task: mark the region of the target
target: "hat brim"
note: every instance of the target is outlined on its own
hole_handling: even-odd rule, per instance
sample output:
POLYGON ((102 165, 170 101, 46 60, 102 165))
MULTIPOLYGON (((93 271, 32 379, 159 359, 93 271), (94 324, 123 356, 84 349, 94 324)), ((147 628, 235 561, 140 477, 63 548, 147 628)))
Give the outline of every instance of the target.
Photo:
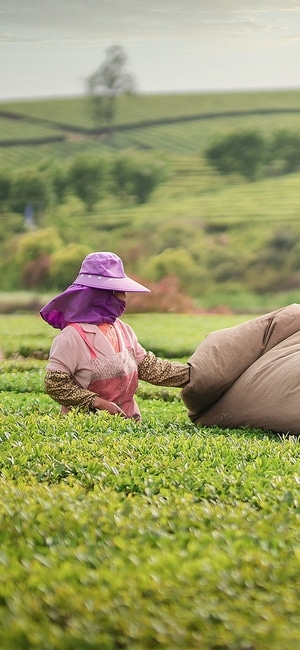
POLYGON ((89 274, 81 273, 73 282, 72 284, 85 286, 93 288, 107 290, 125 292, 150 292, 150 290, 144 286, 132 279, 125 275, 123 278, 112 278, 104 276, 89 274))

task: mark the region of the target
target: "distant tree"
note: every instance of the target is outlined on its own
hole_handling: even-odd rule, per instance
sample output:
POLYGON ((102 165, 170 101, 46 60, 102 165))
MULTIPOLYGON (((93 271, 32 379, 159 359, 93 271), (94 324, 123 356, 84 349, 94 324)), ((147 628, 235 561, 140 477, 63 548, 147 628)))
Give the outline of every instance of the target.
POLYGON ((6 171, 1 170, 0 173, 0 210, 5 209, 10 195, 11 179, 9 175, 6 171))
POLYGON ((161 180, 161 169, 157 166, 149 165, 139 169, 137 167, 133 175, 133 189, 134 195, 136 202, 141 204, 147 202, 151 194, 154 190, 161 180))
POLYGON ((55 203, 63 203, 69 190, 69 175, 68 164, 54 160, 51 157, 46 159, 42 159, 41 163, 38 166, 38 172, 42 172, 47 179, 49 184, 49 187, 52 193, 52 197, 55 203))
POLYGON ((116 158, 112 168, 112 174, 114 187, 116 192, 121 198, 128 197, 132 197, 136 203, 146 203, 149 199, 151 194, 158 185, 166 179, 166 171, 162 162, 148 156, 135 156, 131 154, 122 154, 116 158))
POLYGON ((127 57, 121 46, 113 45, 106 50, 106 58, 102 64, 86 79, 87 90, 90 97, 93 115, 95 121, 97 125, 104 121, 111 125, 115 117, 116 105, 116 99, 119 95, 126 94, 132 94, 135 90, 136 84, 133 76, 126 71, 127 57))
POLYGON ((92 212, 95 205, 100 198, 104 179, 106 171, 106 163, 104 159, 96 157, 92 157, 87 154, 79 154, 73 161, 70 166, 69 171, 70 186, 78 197, 85 203, 88 212, 92 212))
POLYGON ((253 182, 257 176, 258 171, 264 162, 265 149, 265 145, 263 137, 255 131, 242 131, 240 132, 233 132, 220 137, 207 148, 205 152, 205 156, 209 163, 213 165, 220 173, 225 174, 238 173, 253 182))
POLYGON ((58 165, 54 165, 50 173, 50 177, 55 197, 56 203, 63 203, 66 197, 67 193, 69 189, 69 179, 68 166, 61 164, 62 165, 56 164, 58 165))
POLYGON ((49 202, 50 194, 48 181, 44 173, 33 168, 32 168, 18 171, 14 173, 11 178, 10 193, 10 206, 13 211, 23 213, 28 203, 34 206, 36 213, 46 208, 49 202))
POLYGON ((296 171, 300 168, 300 135, 296 132, 284 130, 274 131, 269 149, 268 160, 270 162, 276 160, 281 162, 283 173, 290 173, 296 171))

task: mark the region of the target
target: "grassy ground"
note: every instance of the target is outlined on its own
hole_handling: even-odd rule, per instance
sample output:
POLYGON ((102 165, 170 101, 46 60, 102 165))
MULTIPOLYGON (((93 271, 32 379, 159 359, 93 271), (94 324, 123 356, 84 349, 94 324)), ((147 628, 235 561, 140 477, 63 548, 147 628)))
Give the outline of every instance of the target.
MULTIPOLYGON (((116 123, 130 123, 152 119, 175 118, 186 115, 198 115, 237 111, 249 112, 254 111, 293 109, 297 111, 299 107, 299 91, 295 90, 285 91, 253 91, 238 93, 238 92, 178 94, 172 95, 141 95, 120 97, 117 102, 116 123)), ((4 102, 0 103, 0 110, 46 121, 51 121, 55 123, 87 127, 93 126, 87 97, 82 97, 4 102)))

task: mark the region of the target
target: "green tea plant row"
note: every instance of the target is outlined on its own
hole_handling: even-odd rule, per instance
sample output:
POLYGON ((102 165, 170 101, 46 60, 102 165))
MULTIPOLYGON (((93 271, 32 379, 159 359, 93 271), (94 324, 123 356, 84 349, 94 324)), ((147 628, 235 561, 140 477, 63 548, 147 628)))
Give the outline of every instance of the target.
MULTIPOLYGON (((300 449, 298 440, 248 428, 232 430, 194 426, 189 420, 178 389, 162 389, 140 382, 137 398, 144 418, 141 423, 101 414, 84 414, 75 410, 67 416, 60 416, 59 407, 44 392, 43 382, 46 360, 16 357, 1 361, 0 392, 0 647, 6 650, 116 650, 152 650, 156 647, 166 650, 295 650, 300 642, 299 592, 300 588, 300 449)), ((176 350, 176 335, 188 330, 185 319, 164 315, 160 326, 146 328, 146 315, 130 316, 139 336, 159 347, 167 326, 169 346, 176 350)), ((27 327, 46 336, 46 325, 31 316, 1 317, 0 331, 5 342, 10 329, 25 335, 27 327)), ((233 324, 233 317, 210 316, 198 329, 200 339, 210 330, 233 324)))
POLYGON ((17 139, 21 141, 30 138, 34 138, 52 136, 54 132, 52 129, 46 127, 39 124, 35 124, 27 123, 25 124, 21 121, 11 120, 5 119, 0 117, 0 141, 3 142, 14 139, 13 140, 17 139))
POLYGON ((19 393, 2 393, 0 435, 0 541, 0 643, 6 649, 116 648, 140 649, 219 648, 291 649, 299 643, 299 504, 300 456, 298 442, 250 430, 221 431, 217 429, 197 429, 189 422, 180 399, 165 400, 138 396, 144 418, 141 424, 108 417, 75 413, 63 418, 47 397, 33 391, 19 398, 19 393))

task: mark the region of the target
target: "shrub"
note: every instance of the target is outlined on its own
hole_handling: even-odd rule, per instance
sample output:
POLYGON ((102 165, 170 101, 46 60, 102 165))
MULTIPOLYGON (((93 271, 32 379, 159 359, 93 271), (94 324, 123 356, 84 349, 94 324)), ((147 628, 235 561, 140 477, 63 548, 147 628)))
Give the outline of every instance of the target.
POLYGON ((89 248, 83 245, 70 243, 64 247, 54 252, 51 257, 50 272, 50 278, 51 286, 59 289, 63 289, 73 282, 74 278, 78 275, 81 263, 85 256, 90 252, 89 248))
POLYGON ((54 228, 47 228, 31 233, 27 233, 22 236, 19 241, 18 244, 15 258, 17 263, 22 266, 28 262, 34 260, 41 255, 46 254, 50 254, 62 246, 62 241, 54 228))
MULTIPOLYGON (((195 305, 191 297, 185 294, 180 288, 178 279, 173 276, 168 276, 155 283, 145 283, 151 292, 150 294, 140 293, 132 294, 128 299, 126 313, 189 313, 195 310, 195 305)), ((136 278, 139 282, 143 283, 144 281, 136 278)))
POLYGON ((195 273, 195 265, 191 256, 187 251, 181 248, 168 248, 159 254, 151 257, 148 263, 145 267, 145 274, 151 281, 158 282, 164 278, 170 276, 176 278, 179 284, 181 289, 188 289, 192 277, 195 273))
POLYGON ((21 271, 21 286, 28 290, 35 289, 43 289, 48 288, 49 284, 49 277, 50 259, 49 255, 40 254, 37 258, 26 263, 23 267, 21 271))
POLYGON ((56 248, 61 247, 61 241, 55 229, 51 228, 45 229, 22 235, 18 243, 14 258, 14 266, 19 276, 19 281, 21 286, 27 289, 38 288, 48 288, 48 284, 50 263, 50 256, 56 248))

